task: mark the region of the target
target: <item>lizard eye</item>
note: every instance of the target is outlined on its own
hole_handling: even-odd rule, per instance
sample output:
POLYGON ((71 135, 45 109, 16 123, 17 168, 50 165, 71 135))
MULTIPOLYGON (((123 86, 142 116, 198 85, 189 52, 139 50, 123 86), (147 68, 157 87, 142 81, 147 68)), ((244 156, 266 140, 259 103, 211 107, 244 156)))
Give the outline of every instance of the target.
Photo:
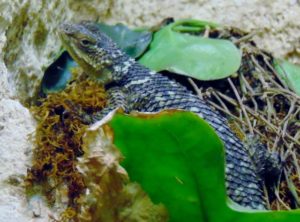
POLYGON ((91 41, 87 40, 88 39, 84 39, 80 41, 80 42, 82 46, 87 46, 91 44, 91 41))

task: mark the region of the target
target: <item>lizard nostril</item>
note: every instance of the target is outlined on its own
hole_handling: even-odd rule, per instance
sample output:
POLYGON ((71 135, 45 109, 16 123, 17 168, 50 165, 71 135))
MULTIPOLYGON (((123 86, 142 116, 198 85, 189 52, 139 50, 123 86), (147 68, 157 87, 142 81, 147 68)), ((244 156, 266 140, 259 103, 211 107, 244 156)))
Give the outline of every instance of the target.
POLYGON ((71 27, 73 26, 67 23, 64 23, 59 26, 59 31, 69 35, 72 35, 74 32, 73 28, 71 27))

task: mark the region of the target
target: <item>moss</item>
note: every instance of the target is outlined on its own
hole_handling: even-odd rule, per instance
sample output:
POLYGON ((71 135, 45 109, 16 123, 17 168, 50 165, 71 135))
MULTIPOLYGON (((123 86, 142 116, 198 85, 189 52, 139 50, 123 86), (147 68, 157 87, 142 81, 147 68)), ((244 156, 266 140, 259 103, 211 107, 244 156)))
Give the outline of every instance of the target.
POLYGON ((28 195, 40 192, 46 197, 50 205, 55 204, 55 194, 59 192, 59 188, 63 186, 67 186, 68 205, 69 207, 63 215, 63 217, 72 215, 72 209, 75 213, 79 207, 77 201, 79 197, 84 191, 86 187, 82 174, 77 170, 77 157, 83 156, 82 143, 82 137, 87 126, 83 124, 80 118, 79 112, 87 112, 91 114, 102 109, 105 105, 106 99, 104 88, 99 86, 96 82, 91 81, 82 74, 75 70, 73 75, 77 76, 76 80, 69 84, 65 90, 58 94, 52 94, 40 101, 41 105, 30 108, 38 122, 35 137, 35 145, 32 167, 29 170, 25 182, 28 195))

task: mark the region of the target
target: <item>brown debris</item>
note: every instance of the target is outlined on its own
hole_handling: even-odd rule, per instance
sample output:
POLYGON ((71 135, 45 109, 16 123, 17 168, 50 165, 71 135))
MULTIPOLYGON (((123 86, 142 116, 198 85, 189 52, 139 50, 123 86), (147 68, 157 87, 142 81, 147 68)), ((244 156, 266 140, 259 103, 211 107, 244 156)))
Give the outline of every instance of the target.
POLYGON ((94 82, 87 79, 82 79, 80 75, 78 81, 70 83, 65 90, 60 93, 52 94, 41 100, 41 105, 33 107, 31 110, 38 122, 34 140, 36 145, 34 151, 32 167, 28 171, 26 181, 26 187, 28 194, 33 194, 36 192, 40 192, 45 195, 50 205, 55 204, 55 200, 58 190, 62 190, 61 187, 66 185, 67 189, 68 204, 69 208, 65 211, 63 215, 74 215, 71 210, 75 211, 78 207, 78 199, 86 188, 86 185, 83 176, 77 169, 77 158, 83 155, 82 144, 82 138, 87 126, 82 123, 79 117, 75 112, 80 111, 92 113, 99 110, 104 107, 106 102, 104 89, 94 82), (73 104, 78 108, 74 110, 73 104))

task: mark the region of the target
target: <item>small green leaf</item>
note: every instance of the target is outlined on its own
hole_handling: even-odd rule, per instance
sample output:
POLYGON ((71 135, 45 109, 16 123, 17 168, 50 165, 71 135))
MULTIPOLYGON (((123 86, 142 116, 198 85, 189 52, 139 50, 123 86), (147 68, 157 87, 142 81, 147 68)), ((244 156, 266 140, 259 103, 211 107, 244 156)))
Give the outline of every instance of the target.
POLYGON ((203 22, 195 20, 187 21, 188 20, 180 21, 180 20, 167 26, 155 33, 149 49, 139 60, 144 65, 156 71, 166 70, 195 78, 201 80, 212 80, 225 78, 236 72, 240 66, 241 62, 241 53, 233 43, 227 40, 215 39, 207 38, 179 32, 198 32, 202 30, 207 26, 215 27, 214 23, 203 22))
POLYGON ((219 26, 216 24, 211 22, 198 20, 192 19, 182 19, 184 20, 179 20, 172 26, 172 30, 178 32, 200 32, 205 30, 207 28, 205 27, 216 28, 219 26))
POLYGON ((152 33, 148 31, 144 30, 132 30, 122 24, 110 25, 105 24, 103 23, 99 23, 98 26, 100 30, 106 34, 123 50, 130 56, 134 58, 136 58, 140 56, 146 49, 150 43, 152 39, 152 33))
POLYGON ((295 92, 300 96, 300 66, 298 66, 285 60, 281 60, 277 59, 274 63, 275 68, 280 78, 286 83, 289 88, 295 92))
POLYGON ((300 210, 286 211, 257 211, 241 207, 235 204, 230 201, 226 201, 226 196, 224 172, 224 151, 222 143, 212 128, 203 120, 194 114, 185 112, 175 112, 148 116, 146 119, 145 116, 137 117, 120 115, 116 115, 110 123, 114 133, 114 142, 121 151, 124 157, 123 165, 129 174, 131 181, 137 181, 148 194, 155 203, 163 203, 168 209, 170 216, 170 222, 272 222, 298 222, 300 219, 300 210))

